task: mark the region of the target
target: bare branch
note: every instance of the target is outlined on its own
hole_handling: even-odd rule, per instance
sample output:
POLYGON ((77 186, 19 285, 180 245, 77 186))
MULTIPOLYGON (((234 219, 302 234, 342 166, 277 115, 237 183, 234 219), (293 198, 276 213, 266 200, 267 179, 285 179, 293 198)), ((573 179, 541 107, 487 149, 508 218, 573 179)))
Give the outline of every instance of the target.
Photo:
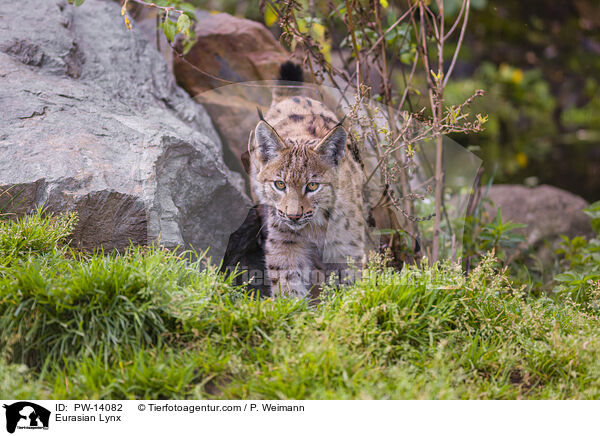
POLYGON ((150 7, 162 10, 168 13, 169 12, 176 12, 182 14, 186 12, 184 11, 176 8, 172 6, 161 6, 156 4, 152 2, 147 2, 143 0, 128 0, 125 2, 134 2, 141 5, 148 7, 150 7))
POLYGON ((458 16, 453 25, 443 38, 445 40, 444 41, 450 37, 451 36, 461 20, 463 14, 465 9, 466 1, 464 0, 462 2, 460 11, 458 16))
POLYGON ((470 0, 466 0, 466 8, 465 15, 460 34, 456 49, 454 53, 453 58, 446 74, 444 78, 443 85, 446 86, 448 80, 454 68, 462 43, 466 29, 468 21, 470 5, 470 0))

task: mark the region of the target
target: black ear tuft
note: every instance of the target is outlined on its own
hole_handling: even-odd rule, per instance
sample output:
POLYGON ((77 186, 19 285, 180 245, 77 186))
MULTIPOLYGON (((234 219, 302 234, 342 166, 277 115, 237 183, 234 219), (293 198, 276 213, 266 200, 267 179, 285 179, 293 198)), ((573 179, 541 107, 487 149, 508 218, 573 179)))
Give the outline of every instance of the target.
POLYGON ((315 150, 327 159, 332 165, 337 166, 339 162, 343 157, 346 149, 347 136, 343 126, 339 125, 335 126, 315 148, 315 150))
POLYGON ((303 82, 303 73, 302 69, 299 65, 294 63, 290 61, 288 61, 282 64, 281 63, 278 80, 281 82, 303 82))
POLYGON ((260 106, 258 106, 256 107, 258 116, 260 121, 264 121, 264 117, 261 109, 260 106))
POLYGON ((261 120, 258 124, 255 130, 255 137, 259 155, 261 160, 265 163, 274 158, 282 151, 286 148, 286 147, 283 141, 273 128, 265 121, 261 120))

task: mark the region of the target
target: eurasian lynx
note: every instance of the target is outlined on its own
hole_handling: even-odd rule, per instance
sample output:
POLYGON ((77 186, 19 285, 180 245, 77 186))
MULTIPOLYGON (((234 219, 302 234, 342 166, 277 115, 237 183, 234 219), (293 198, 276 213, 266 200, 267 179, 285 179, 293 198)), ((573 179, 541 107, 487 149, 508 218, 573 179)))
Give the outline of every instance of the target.
MULTIPOLYGON (((344 263, 349 257, 359 262, 365 257, 366 227, 363 211, 363 191, 364 175, 359 164, 348 150, 346 131, 335 115, 320 102, 304 96, 294 96, 281 99, 276 98, 265 116, 259 121, 249 142, 251 187, 254 200, 266 207, 267 239, 265 245, 266 266, 273 296, 284 295, 306 296, 312 286, 322 282, 329 269, 327 265, 344 263)), ((302 71, 292 63, 282 64, 280 80, 298 80, 302 71)))

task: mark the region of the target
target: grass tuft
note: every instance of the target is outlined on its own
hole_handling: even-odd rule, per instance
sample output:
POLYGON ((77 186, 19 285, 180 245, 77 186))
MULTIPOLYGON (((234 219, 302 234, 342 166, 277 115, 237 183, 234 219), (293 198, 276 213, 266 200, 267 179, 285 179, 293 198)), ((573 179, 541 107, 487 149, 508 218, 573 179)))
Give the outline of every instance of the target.
POLYGON ((41 207, 35 213, 11 220, 0 220, 0 267, 7 266, 20 259, 52 253, 60 248, 67 240, 76 225, 77 219, 75 214, 56 216, 46 215, 41 207))

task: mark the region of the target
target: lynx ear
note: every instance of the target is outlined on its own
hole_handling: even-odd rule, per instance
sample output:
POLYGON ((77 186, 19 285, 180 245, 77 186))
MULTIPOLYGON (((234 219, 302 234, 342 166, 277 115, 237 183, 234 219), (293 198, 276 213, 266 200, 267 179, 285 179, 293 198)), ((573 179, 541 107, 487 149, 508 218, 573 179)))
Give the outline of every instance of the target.
POLYGON ((342 125, 339 124, 331 130, 314 148, 315 151, 325 157, 332 165, 337 166, 339 161, 343 158, 346 147, 347 135, 342 125))
POLYGON ((278 156, 283 150, 287 148, 280 136, 277 133, 266 121, 261 120, 255 129, 255 135, 258 153, 261 160, 265 163, 278 156))

